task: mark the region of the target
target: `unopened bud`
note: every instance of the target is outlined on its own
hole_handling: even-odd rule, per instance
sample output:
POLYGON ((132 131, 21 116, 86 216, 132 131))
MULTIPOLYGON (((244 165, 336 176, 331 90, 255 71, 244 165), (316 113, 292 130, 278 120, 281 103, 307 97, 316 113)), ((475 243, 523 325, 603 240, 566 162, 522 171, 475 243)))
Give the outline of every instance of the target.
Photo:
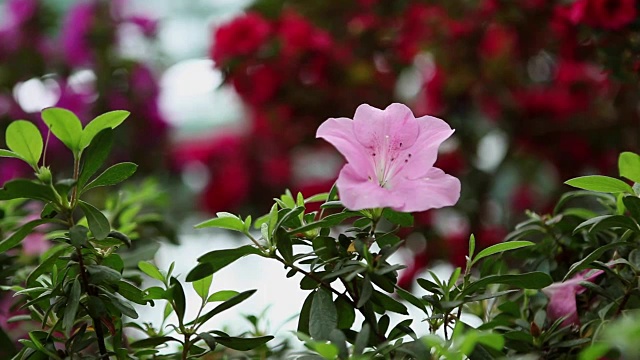
POLYGON ((44 183, 51 183, 52 178, 52 174, 49 168, 44 166, 39 168, 38 167, 38 171, 36 173, 36 177, 41 181, 44 183))

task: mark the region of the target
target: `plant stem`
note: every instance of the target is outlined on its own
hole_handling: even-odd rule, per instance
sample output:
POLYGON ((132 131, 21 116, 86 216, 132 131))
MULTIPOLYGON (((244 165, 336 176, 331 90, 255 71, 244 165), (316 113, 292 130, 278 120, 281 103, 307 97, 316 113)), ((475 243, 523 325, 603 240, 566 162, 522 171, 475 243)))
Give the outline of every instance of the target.
MULTIPOLYGON (((108 359, 108 356, 105 343, 104 334, 102 329, 102 325, 99 318, 92 318, 92 319, 100 353, 100 359, 108 359)), ((81 278, 86 292, 89 296, 96 295, 89 286, 89 282, 85 267, 83 258, 81 248, 77 248, 76 250, 78 257, 78 262, 80 270, 81 278)))

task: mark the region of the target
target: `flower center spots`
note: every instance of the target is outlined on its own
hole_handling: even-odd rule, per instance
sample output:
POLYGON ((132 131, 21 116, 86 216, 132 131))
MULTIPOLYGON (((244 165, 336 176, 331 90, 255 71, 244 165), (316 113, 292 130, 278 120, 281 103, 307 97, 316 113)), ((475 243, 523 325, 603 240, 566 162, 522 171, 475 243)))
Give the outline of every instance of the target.
POLYGON ((410 161, 412 154, 406 151, 403 147, 403 142, 397 140, 386 134, 382 139, 376 139, 376 144, 370 148, 375 170, 376 179, 380 187, 387 188, 391 186, 390 182, 410 161))

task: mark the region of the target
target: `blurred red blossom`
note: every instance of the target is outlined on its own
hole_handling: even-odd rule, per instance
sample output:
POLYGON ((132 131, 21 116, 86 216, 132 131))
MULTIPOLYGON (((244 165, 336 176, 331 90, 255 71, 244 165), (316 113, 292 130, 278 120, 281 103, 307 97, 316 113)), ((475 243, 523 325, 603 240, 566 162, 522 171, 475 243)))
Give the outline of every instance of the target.
POLYGON ((584 23, 590 26, 599 27, 611 30, 617 30, 627 25, 636 19, 636 0, 576 0, 571 7, 571 17, 574 23, 584 23))
POLYGON ((221 63, 235 56, 246 56, 259 49, 267 39, 271 31, 271 24, 259 14, 255 12, 249 12, 221 26, 215 31, 213 44, 211 52, 211 56, 216 63, 221 63))

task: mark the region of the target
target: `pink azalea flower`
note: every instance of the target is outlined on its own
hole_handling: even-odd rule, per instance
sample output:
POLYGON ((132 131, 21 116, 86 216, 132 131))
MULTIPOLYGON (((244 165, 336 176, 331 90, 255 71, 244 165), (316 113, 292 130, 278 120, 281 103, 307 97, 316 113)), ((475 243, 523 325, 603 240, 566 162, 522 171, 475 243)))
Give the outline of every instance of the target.
POLYGON ((316 135, 332 144, 346 158, 347 163, 340 172, 337 182, 340 198, 345 207, 354 210, 389 207, 397 211, 408 212, 421 211, 453 205, 458 201, 460 194, 460 183, 458 179, 433 166, 440 144, 452 134, 453 130, 443 120, 429 116, 415 118, 409 107, 395 102, 382 111, 364 103, 357 108, 353 120, 346 118, 330 118, 319 127, 316 135))
POLYGON ((594 271, 590 270, 586 270, 579 273, 567 281, 563 282, 554 283, 547 287, 542 289, 542 292, 549 297, 549 302, 547 306, 547 317, 552 321, 563 318, 562 326, 577 325, 580 323, 577 311, 576 295, 582 293, 587 289, 579 284, 584 281, 592 282, 605 271, 601 270, 594 271))

